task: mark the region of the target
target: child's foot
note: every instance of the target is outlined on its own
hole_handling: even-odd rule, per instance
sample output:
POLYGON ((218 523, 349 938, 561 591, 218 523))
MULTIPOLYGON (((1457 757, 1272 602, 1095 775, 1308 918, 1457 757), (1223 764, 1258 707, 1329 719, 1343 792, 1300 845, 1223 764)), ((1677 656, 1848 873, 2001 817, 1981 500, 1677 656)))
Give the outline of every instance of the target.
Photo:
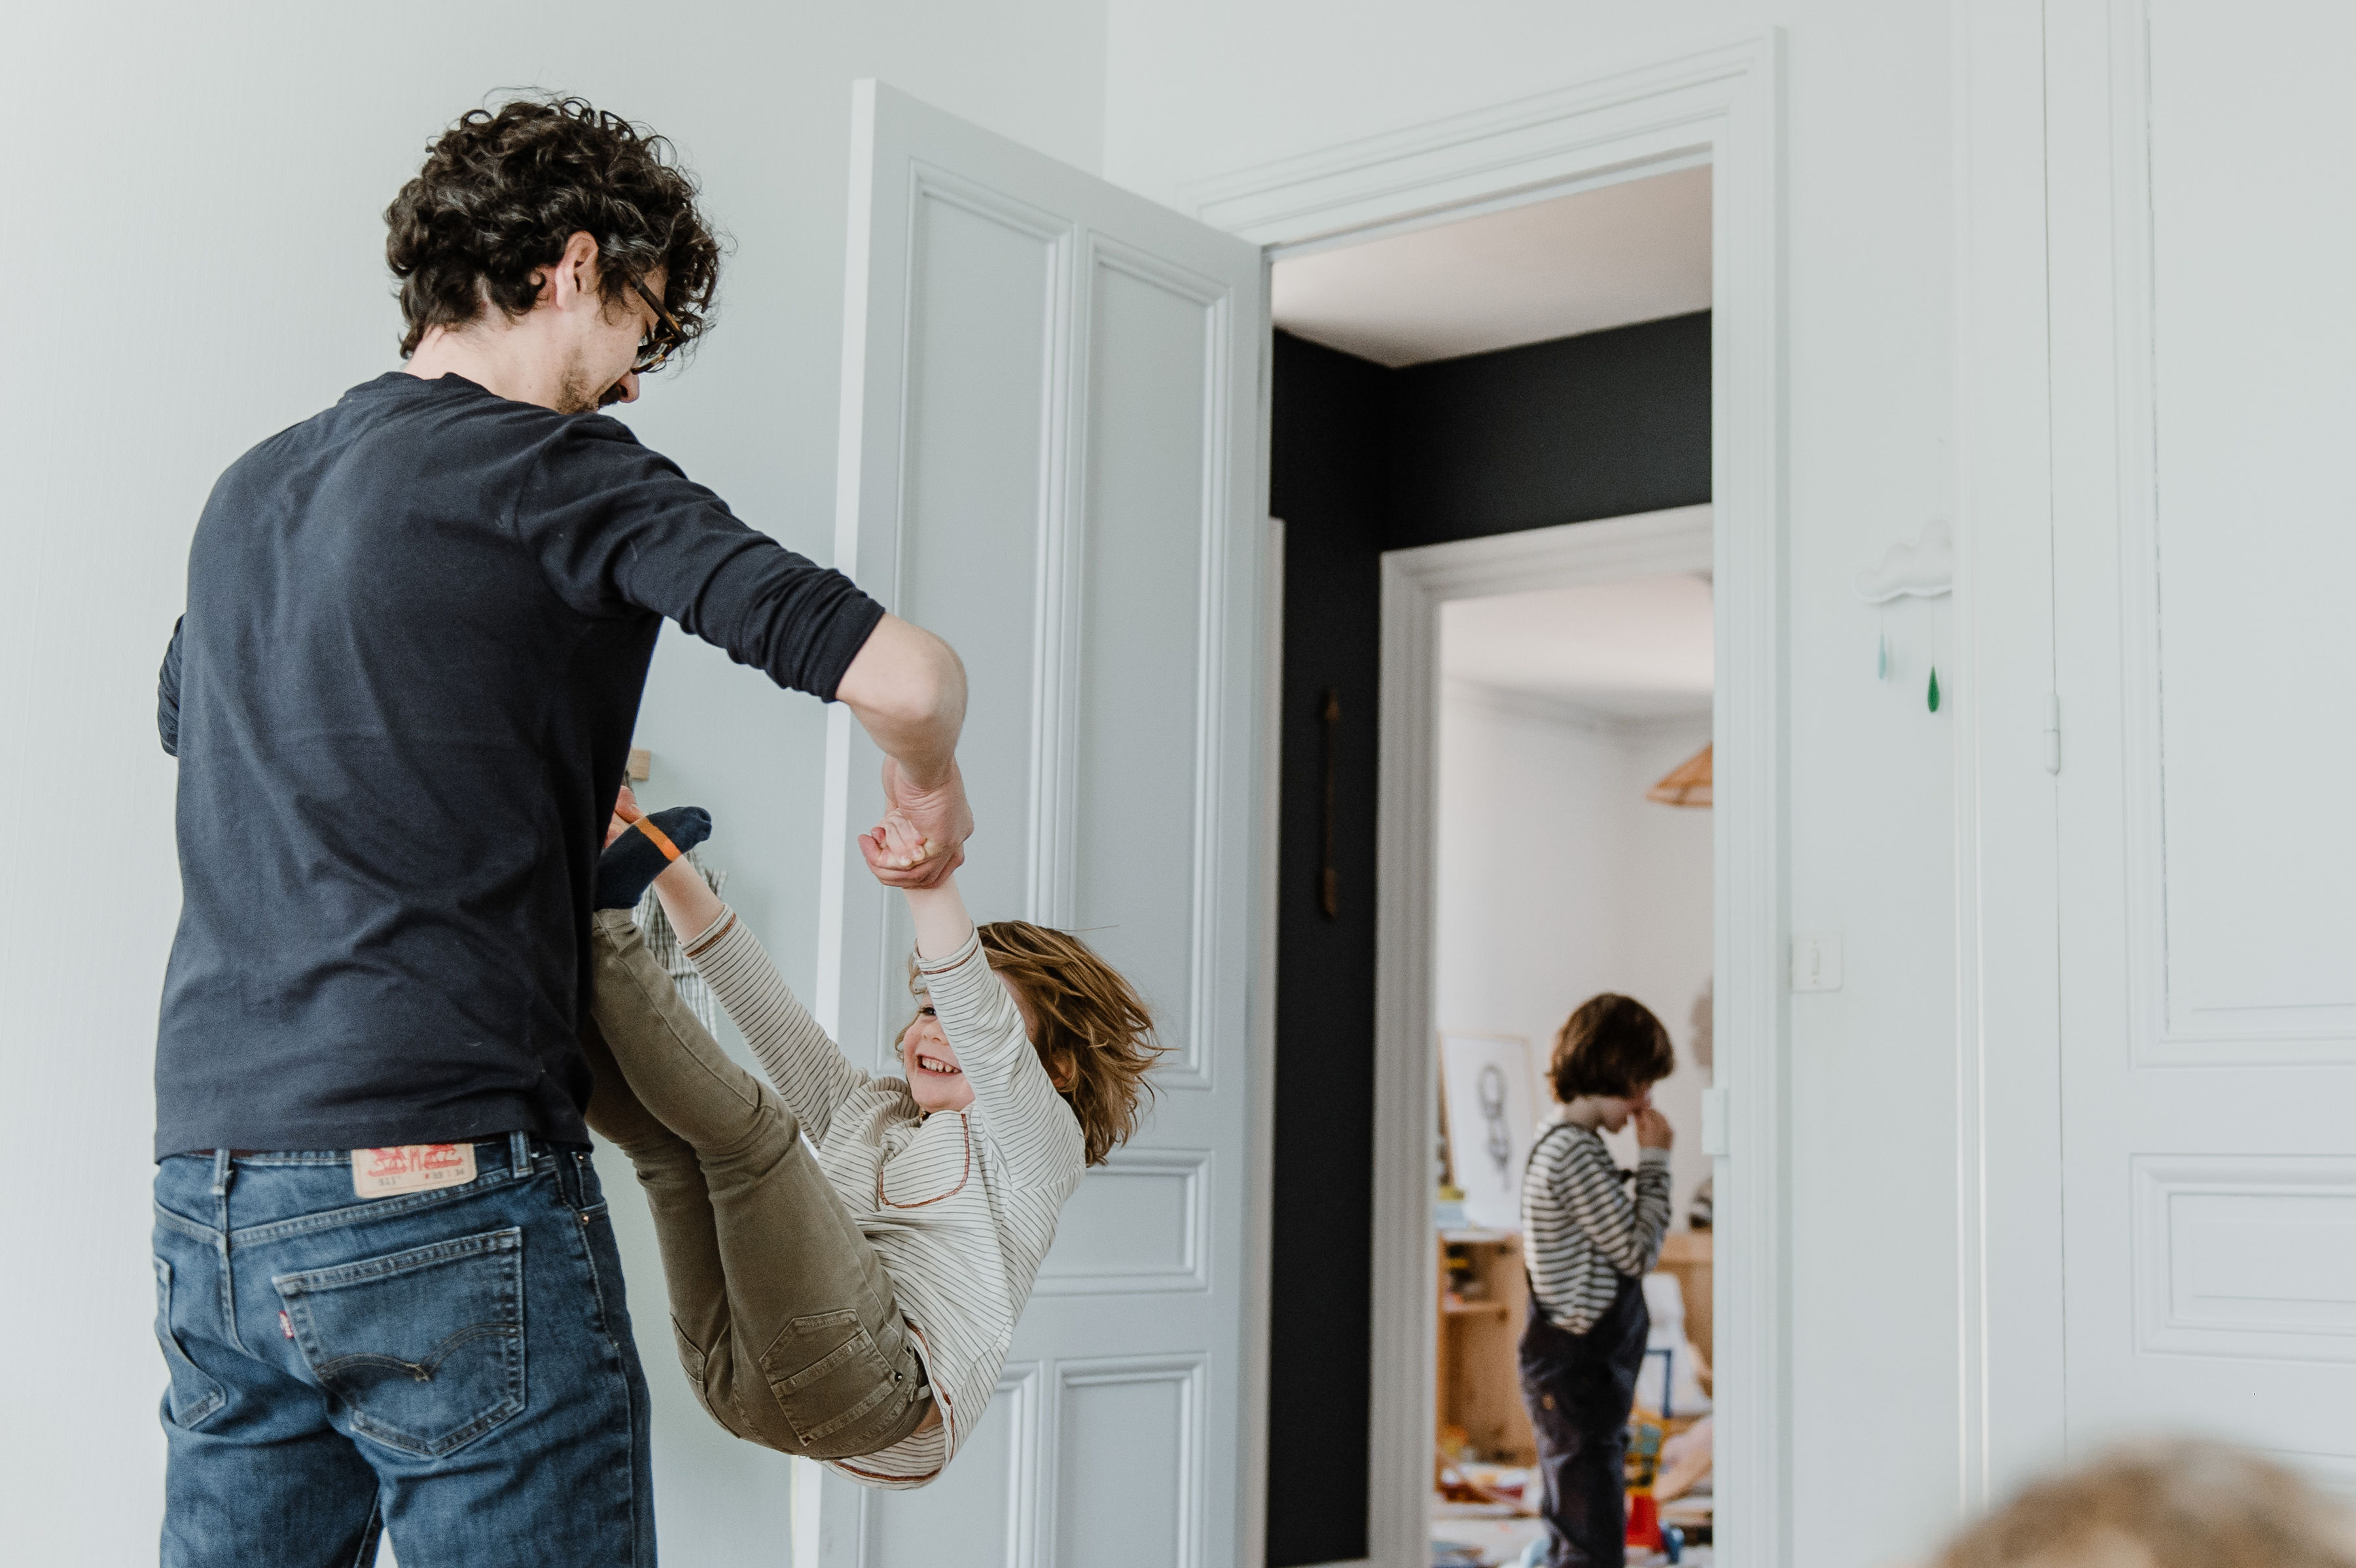
POLYGON ((640 816, 611 840, 599 859, 593 903, 596 909, 630 908, 637 905, 656 877, 688 850, 710 837, 712 821, 703 809, 683 805, 640 816))

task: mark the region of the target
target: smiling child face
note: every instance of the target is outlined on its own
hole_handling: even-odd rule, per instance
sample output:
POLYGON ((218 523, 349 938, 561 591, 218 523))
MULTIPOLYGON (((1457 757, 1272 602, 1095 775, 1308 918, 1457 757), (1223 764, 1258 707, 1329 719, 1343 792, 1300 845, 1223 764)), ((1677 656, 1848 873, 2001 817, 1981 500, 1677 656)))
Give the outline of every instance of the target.
POLYGON ((948 1041, 928 996, 922 996, 917 1015, 905 1030, 897 1045, 911 1095, 924 1112, 962 1111, 973 1099, 970 1082, 963 1076, 956 1053, 948 1041))
MULTIPOLYGON (((939 1023, 928 994, 918 993, 919 1012, 900 1037, 897 1047, 913 1100, 926 1112, 965 1110, 972 1101, 973 1090, 939 1023)), ((1015 1002, 1028 1035, 1036 1036, 1022 995, 1001 975, 995 975, 1015 1002)))

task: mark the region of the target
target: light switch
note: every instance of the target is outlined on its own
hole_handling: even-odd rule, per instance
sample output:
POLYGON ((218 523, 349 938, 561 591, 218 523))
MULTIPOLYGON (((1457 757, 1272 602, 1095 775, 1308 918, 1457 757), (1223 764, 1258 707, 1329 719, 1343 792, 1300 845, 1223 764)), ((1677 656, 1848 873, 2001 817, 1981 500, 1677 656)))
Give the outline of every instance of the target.
POLYGON ((1842 985, 1842 943, 1838 933, 1804 933, 1794 936, 1791 953, 1791 986, 1794 993, 1837 991, 1842 985))

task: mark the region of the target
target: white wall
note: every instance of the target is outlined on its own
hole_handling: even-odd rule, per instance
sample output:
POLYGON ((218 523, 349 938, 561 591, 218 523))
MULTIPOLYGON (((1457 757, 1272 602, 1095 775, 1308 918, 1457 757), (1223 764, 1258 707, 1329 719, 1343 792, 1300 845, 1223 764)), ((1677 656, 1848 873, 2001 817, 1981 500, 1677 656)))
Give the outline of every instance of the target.
MULTIPOLYGON (((1645 800, 1644 792, 1710 740, 1708 722, 1703 718, 1689 725, 1661 723, 1622 728, 1616 734, 1619 771, 1612 796, 1623 811, 1614 866, 1621 941, 1616 988, 1643 1001, 1666 1025, 1677 1050, 1677 1069, 1655 1092, 1655 1102, 1672 1122, 1677 1137, 1672 1151, 1675 1229, 1686 1229, 1692 1193, 1711 1172, 1700 1138, 1701 1100, 1711 1076, 1694 1055, 1693 1004, 1712 973, 1711 813, 1645 800)), ((1633 1165, 1638 1155, 1632 1130, 1622 1133, 1616 1152, 1622 1164, 1633 1165)))
POLYGON ((1944 714, 1872 680, 1873 618, 1850 598, 1850 576, 1933 515, 1954 515, 1955 478, 1952 7, 1866 0, 1695 0, 1678 5, 1513 0, 1440 7, 1407 0, 1109 1, 1105 165, 1109 177, 1178 204, 1185 183, 1547 90, 1601 71, 1636 49, 1775 25, 1783 27, 1784 314, 1791 722, 1787 735, 1791 925, 1846 936, 1846 989, 1791 1000, 1791 1418, 1785 1439, 1794 1478, 1792 1562, 1846 1568, 1920 1554, 1955 1516, 1966 1455, 1959 1420, 1953 725, 1970 693, 1952 688, 1944 714))
MULTIPOLYGON (((154 1552, 162 1455, 147 1249, 152 1041, 158 985, 179 898, 170 829, 174 771, 153 731, 155 671, 181 598, 186 544, 213 477, 247 446, 398 362, 380 213, 442 125, 501 85, 562 86, 651 124, 678 142, 737 246, 723 277, 723 323, 691 369, 654 378, 631 423, 757 525, 822 560, 830 544, 851 81, 870 73, 1084 168, 1100 161, 1103 15, 1098 0, 903 0, 894 4, 490 5, 433 0, 396 9, 284 4, 204 7, 145 3, 14 7, 0 121, 11 149, 0 277, 10 325, 0 389, 0 458, 14 480, 0 516, 0 743, 23 832, 0 898, 0 1137, 16 1179, 0 1211, 0 1338, 9 1344, 0 1485, 8 1560, 64 1565, 132 1563, 154 1552)), ((657 798, 710 805, 734 897, 798 984, 813 970, 822 713, 672 629, 658 656, 639 737, 658 753, 657 798)), ((634 1184, 610 1154, 602 1165, 615 1198, 658 1415, 659 1515, 666 1556, 682 1563, 785 1560, 787 1463, 721 1434, 689 1402, 669 1344, 659 1271, 634 1184)))
MULTIPOLYGON (((1617 991, 1640 1000, 1666 1025, 1678 1053, 1678 1069, 1655 1094, 1678 1135, 1672 1152, 1675 1228, 1683 1229, 1693 1191, 1710 1171, 1698 1139, 1700 1095, 1708 1077, 1692 1058, 1691 1001, 1712 972, 1710 815, 1644 800, 1644 789, 1709 740, 1708 717, 1628 725, 1580 716, 1556 704, 1450 681, 1439 709, 1436 893, 1438 920, 1437 1011, 1443 1028, 1523 1036, 1542 1075, 1555 1034, 1575 1005, 1601 991, 1617 991)), ((1633 1163, 1633 1133, 1622 1134, 1622 1159, 1633 1163)))

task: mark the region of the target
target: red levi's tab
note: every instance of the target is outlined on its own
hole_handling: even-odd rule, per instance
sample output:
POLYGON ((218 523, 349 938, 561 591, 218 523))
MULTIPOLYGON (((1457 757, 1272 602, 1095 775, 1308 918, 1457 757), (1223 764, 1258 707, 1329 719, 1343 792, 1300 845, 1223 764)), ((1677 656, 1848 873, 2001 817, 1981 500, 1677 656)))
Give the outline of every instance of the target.
POLYGON ((477 1178, 477 1162, 472 1143, 353 1149, 351 1153, 352 1183, 356 1197, 369 1198, 466 1184, 477 1178))

